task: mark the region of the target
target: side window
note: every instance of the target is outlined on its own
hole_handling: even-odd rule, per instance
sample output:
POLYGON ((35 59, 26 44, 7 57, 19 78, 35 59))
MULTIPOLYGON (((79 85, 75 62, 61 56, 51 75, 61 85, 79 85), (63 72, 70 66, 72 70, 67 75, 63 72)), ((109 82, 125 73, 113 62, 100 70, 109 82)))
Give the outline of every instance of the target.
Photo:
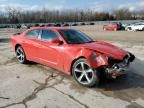
POLYGON ((42 33, 41 38, 42 40, 50 42, 51 40, 55 38, 59 38, 57 34, 54 32, 50 30, 43 30, 42 33))
POLYGON ((26 37, 34 38, 38 38, 40 31, 41 30, 33 30, 31 31, 26 34, 28 36, 26 37))

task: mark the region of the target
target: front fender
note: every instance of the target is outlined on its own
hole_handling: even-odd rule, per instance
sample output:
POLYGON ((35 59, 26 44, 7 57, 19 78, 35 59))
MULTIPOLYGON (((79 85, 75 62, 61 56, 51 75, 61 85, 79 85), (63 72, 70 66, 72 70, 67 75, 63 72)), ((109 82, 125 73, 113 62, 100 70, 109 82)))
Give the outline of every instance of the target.
POLYGON ((105 55, 98 52, 93 52, 88 59, 89 62, 92 68, 95 69, 103 66, 108 65, 108 57, 105 55))
POLYGON ((77 56, 77 58, 84 57, 85 57, 93 69, 95 69, 105 65, 108 65, 108 57, 105 55, 99 52, 94 51, 89 49, 83 48, 83 50, 82 48, 80 52, 77 56))
POLYGON ((99 53, 100 52, 96 52, 92 50, 84 48, 82 48, 78 50, 75 56, 74 54, 73 57, 71 56, 73 58, 68 58, 67 62, 66 60, 64 66, 65 67, 65 71, 70 72, 71 74, 71 69, 74 62, 80 58, 86 58, 89 63, 93 69, 95 69, 108 64, 108 57, 104 55, 99 53), (97 56, 94 58, 93 58, 92 54, 95 53, 96 53, 97 56))
POLYGON ((80 58, 87 58, 85 59, 90 60, 88 59, 92 51, 88 50, 84 48, 77 48, 79 49, 74 49, 69 51, 69 53, 65 54, 69 56, 65 56, 64 61, 64 70, 67 74, 68 71, 68 74, 71 74, 71 68, 74 62, 80 58))

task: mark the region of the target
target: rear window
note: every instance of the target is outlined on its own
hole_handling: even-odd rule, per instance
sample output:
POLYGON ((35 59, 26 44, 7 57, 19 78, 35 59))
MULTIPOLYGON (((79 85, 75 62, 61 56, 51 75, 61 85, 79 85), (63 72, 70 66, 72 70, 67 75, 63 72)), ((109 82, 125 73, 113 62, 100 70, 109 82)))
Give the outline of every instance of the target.
POLYGON ((25 35, 28 37, 33 38, 38 38, 40 31, 41 30, 33 30, 29 32, 25 35))

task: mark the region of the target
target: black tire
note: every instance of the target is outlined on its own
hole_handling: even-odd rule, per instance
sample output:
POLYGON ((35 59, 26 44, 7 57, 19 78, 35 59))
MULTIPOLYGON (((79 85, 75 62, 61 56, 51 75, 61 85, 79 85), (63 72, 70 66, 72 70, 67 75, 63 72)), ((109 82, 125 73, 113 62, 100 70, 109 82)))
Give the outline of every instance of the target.
POLYGON ((130 27, 128 27, 128 31, 131 31, 133 29, 130 27))
POLYGON ((15 51, 17 60, 22 64, 25 64, 29 61, 27 61, 25 53, 22 47, 20 46, 18 46, 15 51))
POLYGON ((98 86, 99 82, 99 78, 98 71, 97 70, 93 70, 89 64, 86 59, 79 59, 73 64, 72 69, 72 74, 76 81, 80 84, 87 87, 91 87, 98 86), (81 68, 84 67, 83 69, 81 68), (83 76, 82 78, 80 77, 83 76), (83 63, 83 67, 82 65, 83 63), (87 75, 87 79, 86 77, 87 75), (80 74, 82 75, 79 75, 80 74), (87 80, 88 79, 90 80, 87 80), (85 81, 86 80, 88 81, 85 81))

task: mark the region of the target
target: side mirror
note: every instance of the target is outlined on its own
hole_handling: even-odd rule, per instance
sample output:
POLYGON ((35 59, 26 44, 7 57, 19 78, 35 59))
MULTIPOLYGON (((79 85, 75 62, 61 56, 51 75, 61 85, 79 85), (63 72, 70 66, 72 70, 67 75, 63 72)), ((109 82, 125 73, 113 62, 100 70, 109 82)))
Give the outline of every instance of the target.
POLYGON ((61 39, 55 38, 51 40, 51 43, 61 45, 63 44, 63 41, 59 40, 61 39))

